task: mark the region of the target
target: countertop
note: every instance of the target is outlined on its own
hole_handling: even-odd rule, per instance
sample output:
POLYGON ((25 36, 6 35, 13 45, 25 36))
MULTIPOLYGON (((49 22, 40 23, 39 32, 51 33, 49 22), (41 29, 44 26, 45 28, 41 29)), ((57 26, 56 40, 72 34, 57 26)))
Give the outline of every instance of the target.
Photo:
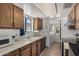
POLYGON ((2 48, 0 48, 0 56, 4 55, 8 53, 17 49, 21 48, 21 47, 33 42, 42 38, 46 36, 39 36, 37 37, 31 37, 30 39, 26 39, 22 40, 22 39, 15 42, 16 43, 2 48))
POLYGON ((61 38, 66 39, 76 39, 76 36, 74 35, 67 34, 63 34, 62 33, 61 38))

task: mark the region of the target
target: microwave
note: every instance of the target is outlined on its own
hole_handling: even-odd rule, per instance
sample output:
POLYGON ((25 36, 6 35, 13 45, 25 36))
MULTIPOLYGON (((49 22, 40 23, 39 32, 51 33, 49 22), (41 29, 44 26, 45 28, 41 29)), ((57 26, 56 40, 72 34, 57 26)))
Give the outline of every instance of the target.
POLYGON ((1 36, 0 39, 0 48, 10 45, 14 43, 14 39, 13 41, 12 36, 1 36))

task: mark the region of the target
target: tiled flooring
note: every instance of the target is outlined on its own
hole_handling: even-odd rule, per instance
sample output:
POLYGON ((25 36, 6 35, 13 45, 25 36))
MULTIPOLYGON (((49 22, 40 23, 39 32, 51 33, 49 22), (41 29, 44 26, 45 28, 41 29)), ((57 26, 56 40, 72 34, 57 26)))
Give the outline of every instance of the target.
POLYGON ((60 43, 56 42, 54 42, 51 46, 50 48, 46 48, 40 55, 41 56, 61 56, 60 43))

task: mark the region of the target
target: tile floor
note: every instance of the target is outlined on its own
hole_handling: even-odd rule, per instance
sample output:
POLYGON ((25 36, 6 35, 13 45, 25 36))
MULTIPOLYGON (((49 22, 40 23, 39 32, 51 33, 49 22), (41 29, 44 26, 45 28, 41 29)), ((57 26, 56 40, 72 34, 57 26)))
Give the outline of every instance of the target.
POLYGON ((41 56, 61 56, 60 43, 58 42, 54 42, 51 46, 50 48, 46 48, 40 55, 41 56))

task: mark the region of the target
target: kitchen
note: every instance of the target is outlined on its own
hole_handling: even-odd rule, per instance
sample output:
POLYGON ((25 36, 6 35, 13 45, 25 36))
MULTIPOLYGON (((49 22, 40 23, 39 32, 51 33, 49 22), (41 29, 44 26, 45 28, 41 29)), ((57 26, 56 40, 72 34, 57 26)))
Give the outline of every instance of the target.
POLYGON ((57 56, 70 56, 75 55, 75 53, 76 53, 76 57, 78 55, 79 55, 78 53, 75 52, 73 52, 74 49, 71 48, 75 45, 77 49, 78 46, 78 43, 76 42, 78 38, 77 39, 78 34, 76 33, 78 33, 78 27, 79 29, 78 20, 78 10, 79 4, 73 3, 0 3, 0 56, 49 56, 54 56, 55 52, 54 51, 56 51, 57 56), (57 46, 55 45, 60 46, 53 51, 51 47, 51 45, 53 49, 55 47, 57 46), (46 51, 48 51, 48 49, 52 51, 51 55, 49 54, 51 53, 46 51), (48 53, 49 55, 45 55, 43 54, 47 54, 48 53), (57 52, 58 51, 55 50, 59 50, 59 52, 57 52), (70 52, 71 50, 72 50, 72 52, 70 52), (77 34, 77 36, 75 35, 77 34), (54 44, 55 46, 53 46, 54 44), (59 55, 58 54, 57 53, 59 53, 59 55))

